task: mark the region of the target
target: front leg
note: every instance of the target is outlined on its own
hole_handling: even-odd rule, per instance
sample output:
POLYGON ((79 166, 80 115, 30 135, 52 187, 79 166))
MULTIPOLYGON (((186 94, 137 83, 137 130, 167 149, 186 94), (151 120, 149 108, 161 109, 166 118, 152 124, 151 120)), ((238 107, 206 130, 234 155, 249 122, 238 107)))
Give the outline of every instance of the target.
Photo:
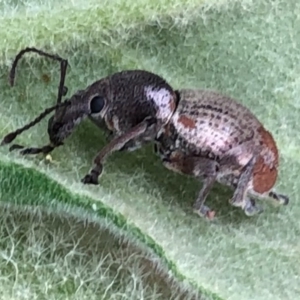
POLYGON ((103 164, 106 158, 111 154, 116 151, 120 150, 126 143, 135 138, 143 134, 147 129, 154 121, 146 118, 145 120, 124 134, 119 136, 115 138, 98 153, 94 160, 94 166, 91 170, 90 173, 85 176, 81 181, 85 184, 98 184, 98 177, 102 174, 103 168, 103 164))
POLYGON ((131 152, 132 152, 140 148, 141 147, 141 143, 139 141, 133 140, 131 140, 125 144, 119 151, 126 152, 124 151, 131 152))
POLYGON ((204 178, 203 186, 199 193, 197 198, 194 203, 193 206, 194 211, 202 217, 210 219, 214 218, 215 212, 211 210, 208 206, 204 205, 206 199, 212 187, 216 180, 217 175, 219 170, 219 164, 215 161, 207 158, 199 157, 191 156, 193 157, 187 157, 180 155, 172 153, 168 159, 164 159, 163 163, 165 167, 176 172, 188 175, 191 175, 197 178, 204 178))

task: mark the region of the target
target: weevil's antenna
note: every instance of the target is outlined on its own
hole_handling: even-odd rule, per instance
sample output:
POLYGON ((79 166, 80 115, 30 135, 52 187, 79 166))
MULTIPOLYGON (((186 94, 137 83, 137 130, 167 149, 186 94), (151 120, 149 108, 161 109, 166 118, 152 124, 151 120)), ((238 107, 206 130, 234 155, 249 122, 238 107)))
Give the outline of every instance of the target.
MULTIPOLYGON (((18 135, 32 127, 38 123, 49 114, 53 111, 60 107, 69 105, 71 101, 67 100, 62 103, 57 104, 44 110, 41 114, 32 121, 27 124, 21 128, 18 129, 6 135, 1 142, 0 145, 1 146, 11 143, 18 135)), ((22 146, 16 145, 15 146, 20 148, 22 148, 22 146)))
POLYGON ((47 57, 60 62, 60 81, 58 90, 57 103, 57 104, 61 103, 62 97, 66 95, 68 90, 68 88, 64 85, 67 67, 68 65, 68 60, 64 59, 57 55, 50 54, 48 53, 33 47, 27 47, 19 52, 16 56, 11 68, 9 75, 9 82, 12 87, 14 85, 16 69, 17 65, 18 62, 25 53, 30 52, 34 52, 39 54, 39 55, 47 57))
POLYGON ((60 145, 47 145, 40 148, 26 148, 24 149, 24 147, 20 145, 16 144, 14 144, 8 149, 11 151, 18 149, 19 149, 23 149, 22 151, 20 151, 20 154, 24 155, 31 154, 38 154, 40 153, 47 154, 49 153, 57 147, 60 145))

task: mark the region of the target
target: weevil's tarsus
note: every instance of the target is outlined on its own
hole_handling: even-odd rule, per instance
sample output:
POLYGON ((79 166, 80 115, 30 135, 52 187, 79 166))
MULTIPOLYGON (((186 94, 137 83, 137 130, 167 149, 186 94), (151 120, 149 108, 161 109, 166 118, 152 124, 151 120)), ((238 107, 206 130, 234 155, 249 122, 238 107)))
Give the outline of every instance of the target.
POLYGON ((206 219, 210 221, 214 219, 216 212, 212 210, 207 206, 206 205, 202 205, 200 209, 194 209, 194 213, 198 214, 201 217, 206 219))
POLYGON ((34 52, 42 56, 44 56, 60 62, 60 81, 58 90, 57 103, 57 104, 61 103, 62 97, 66 95, 68 90, 68 88, 64 85, 66 73, 66 71, 68 64, 68 60, 64 59, 57 55, 50 54, 48 53, 33 47, 27 47, 19 52, 16 56, 14 61, 13 62, 9 75, 9 82, 11 86, 13 86, 15 81, 15 77, 16 69, 18 62, 25 53, 30 52, 34 52))
POLYGON ((99 184, 98 179, 100 175, 101 175, 103 170, 103 165, 101 164, 97 164, 99 165, 95 165, 93 169, 80 181, 85 184, 90 184, 97 185, 99 184))
POLYGON ((203 186, 199 193, 197 198, 195 202, 194 201, 193 209, 198 211, 201 212, 202 208, 204 205, 206 199, 214 184, 216 180, 216 175, 214 176, 208 176, 204 178, 203 182, 203 186))
POLYGON ((263 208, 257 204, 253 198, 247 197, 246 198, 244 210, 244 213, 249 217, 257 215, 263 212, 263 208))
POLYGON ((288 205, 289 201, 289 197, 285 195, 276 193, 276 192, 272 190, 273 191, 270 191, 268 196, 272 199, 276 201, 275 202, 281 205, 288 205))
POLYGON ((147 118, 143 121, 124 134, 115 138, 100 151, 96 156, 94 160, 94 166, 90 172, 90 173, 85 176, 81 181, 85 184, 98 184, 98 178, 101 174, 103 169, 103 164, 106 158, 114 152, 120 150, 127 143, 131 140, 138 137, 146 131, 149 126, 153 125, 156 121, 151 118, 147 118))

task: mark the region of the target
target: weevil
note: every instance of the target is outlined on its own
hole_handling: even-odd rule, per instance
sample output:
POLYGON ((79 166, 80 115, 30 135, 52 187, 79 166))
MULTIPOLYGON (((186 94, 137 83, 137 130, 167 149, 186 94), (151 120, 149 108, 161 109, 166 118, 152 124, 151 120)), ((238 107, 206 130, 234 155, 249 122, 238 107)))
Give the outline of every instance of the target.
MULTIPOLYGON (((61 77, 58 92, 57 104, 48 108, 30 123, 5 136, 0 145, 9 144, 22 132, 32 127, 53 111, 56 113, 48 120, 49 145, 39 148, 26 148, 21 150, 21 154, 49 153, 61 145, 83 119, 88 118, 98 126, 108 131, 111 140, 97 155, 94 160, 94 167, 81 181, 86 184, 98 184, 98 178, 102 172, 104 160, 114 151, 133 151, 148 142, 155 141, 155 150, 160 156, 165 167, 174 171, 204 180, 204 184, 193 206, 198 215, 209 217, 213 216, 214 212, 204 204, 207 196, 216 181, 229 186, 235 191, 229 203, 243 209, 247 216, 254 215, 263 211, 255 202, 255 198, 270 198, 281 204, 287 205, 290 199, 286 196, 276 193, 273 189, 277 179, 279 159, 278 150, 271 133, 267 131, 259 120, 248 109, 229 97, 211 91, 191 90, 175 90, 160 76, 141 70, 122 71, 98 80, 84 89, 77 92, 62 103, 61 98, 66 95, 67 89, 64 85, 67 64, 67 60, 34 48, 26 48, 17 55, 10 73, 10 83, 13 85, 17 62, 24 53, 32 51, 59 61, 61 65, 61 77)), ((13 145, 9 150, 25 148, 19 145, 13 145)))
POLYGON ((50 143, 40 148, 25 148, 17 144, 11 146, 10 150, 20 150, 21 154, 25 155, 42 153, 47 155, 55 148, 63 145, 64 141, 83 120, 89 118, 99 127, 106 130, 109 134, 110 142, 98 152, 94 160, 94 165, 90 171, 81 181, 85 184, 98 184, 98 180, 103 170, 103 165, 108 156, 115 151, 132 151, 153 140, 161 126, 169 121, 177 105, 177 96, 167 81, 158 75, 144 70, 128 70, 118 72, 100 79, 91 84, 84 89, 78 91, 69 98, 62 102, 62 97, 66 95, 68 88, 64 85, 68 61, 57 55, 53 55, 38 49, 29 47, 20 51, 13 62, 9 77, 11 86, 14 84, 15 72, 18 61, 25 53, 32 52, 59 61, 61 65, 61 74, 56 105, 48 108, 33 121, 18 129, 6 135, 0 145, 5 145, 12 142, 19 134, 38 123, 49 114, 55 110, 55 114, 48 119, 48 132, 50 143))
POLYGON ((287 205, 289 201, 288 196, 276 193, 273 189, 278 175, 279 157, 278 148, 272 135, 249 109, 234 99, 211 90, 183 89, 177 91, 178 98, 178 106, 169 122, 164 124, 156 136, 154 150, 160 157, 164 166, 173 171, 198 178, 203 181, 203 185, 193 205, 194 211, 203 217, 213 217, 215 212, 205 205, 205 201, 215 182, 226 185, 234 190, 233 196, 229 201, 231 205, 242 208, 246 215, 252 216, 262 212, 262 208, 254 202, 258 198, 269 198, 281 205, 287 205))

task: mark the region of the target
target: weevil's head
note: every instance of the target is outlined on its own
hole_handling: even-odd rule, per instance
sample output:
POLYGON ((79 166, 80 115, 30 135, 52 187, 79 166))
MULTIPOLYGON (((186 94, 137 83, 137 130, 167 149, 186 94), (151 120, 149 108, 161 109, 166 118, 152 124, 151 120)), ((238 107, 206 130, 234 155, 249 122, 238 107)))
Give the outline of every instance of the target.
POLYGON ((103 118, 106 111, 107 101, 106 82, 101 80, 91 85, 87 89, 78 91, 69 99, 65 101, 65 105, 63 105, 57 108, 54 115, 49 119, 48 124, 48 129, 47 129, 50 141, 53 145, 57 146, 61 145, 66 138, 72 133, 76 126, 82 122, 86 117, 91 116, 96 116, 103 118))

